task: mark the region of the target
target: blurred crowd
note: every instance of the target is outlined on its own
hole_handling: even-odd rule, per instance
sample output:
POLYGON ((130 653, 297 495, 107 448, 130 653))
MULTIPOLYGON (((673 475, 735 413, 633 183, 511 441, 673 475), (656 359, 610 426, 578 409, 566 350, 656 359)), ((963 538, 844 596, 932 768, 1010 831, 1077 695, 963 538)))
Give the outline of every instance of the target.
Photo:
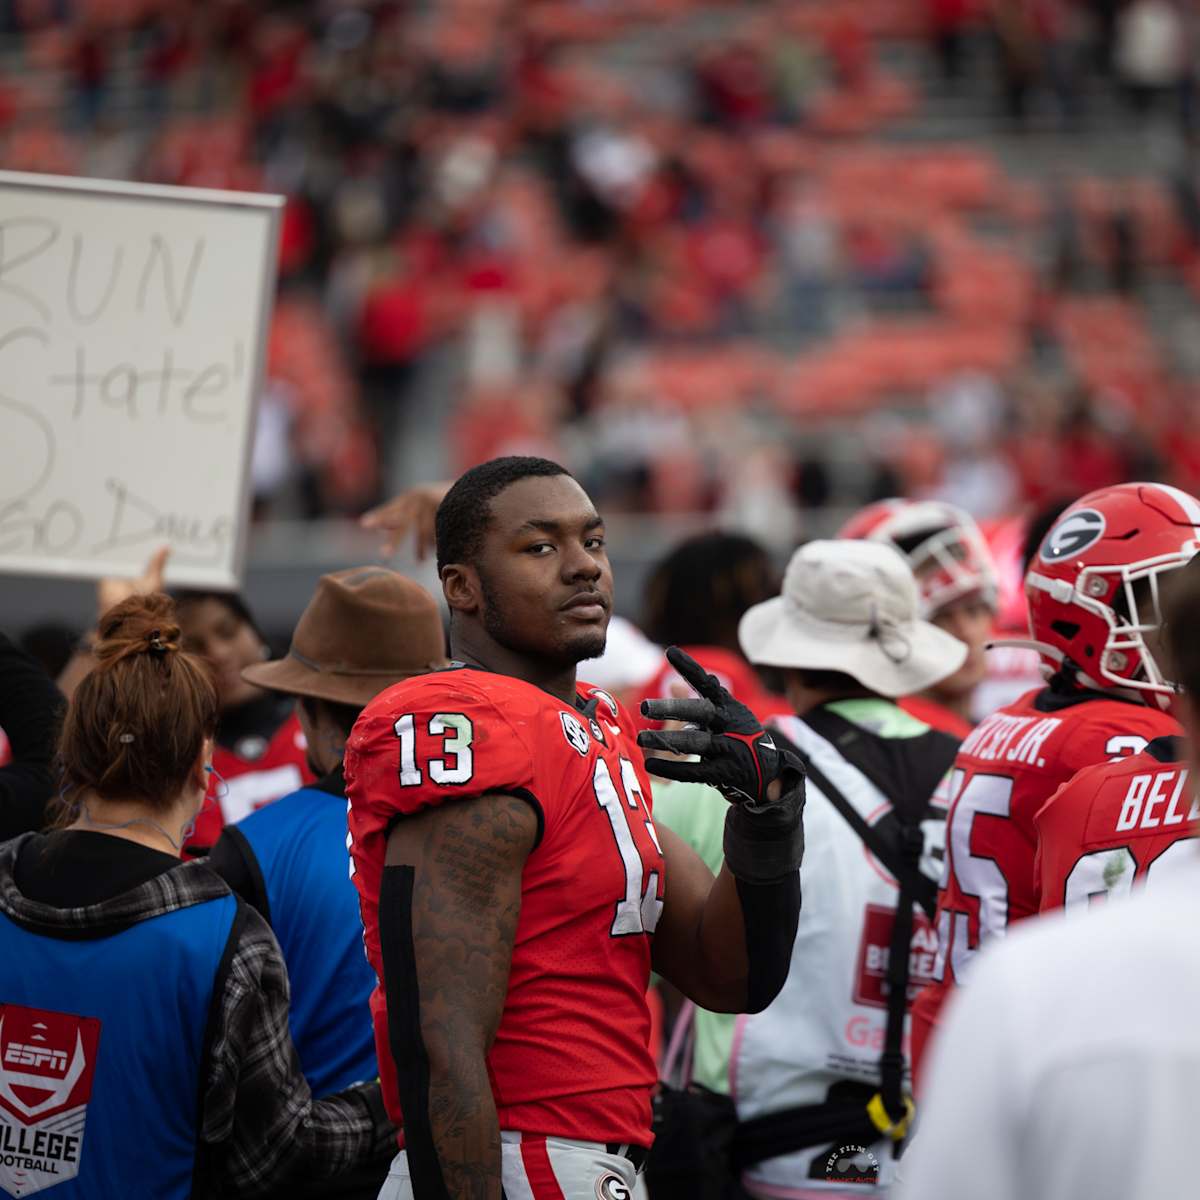
POLYGON ((1200 286, 1200 202, 1191 165, 1195 107, 1191 9, 1172 0, 799 0, 786 4, 699 4, 691 0, 624 0, 598 5, 461 0, 423 7, 394 2, 193 4, 184 0, 13 0, 0 7, 7 66, 0 95, 0 143, 6 167, 285 193, 280 282, 254 471, 260 514, 309 517, 356 513, 403 480, 388 475, 416 395, 435 398, 425 435, 434 447, 450 434, 449 472, 502 453, 541 452, 569 462, 607 511, 710 512, 783 548, 830 523, 820 514, 898 492, 961 504, 982 518, 1140 474, 1192 487, 1200 476, 1200 445, 1186 435, 1196 390, 1150 321, 1146 289, 1164 280, 1183 290, 1200 286), (1114 124, 1169 136, 1172 154, 1141 176, 1090 175, 1069 152, 1104 141, 1114 124), (1010 126, 1057 135, 1066 162, 1030 179, 1007 175, 985 138, 1010 126), (923 113, 969 111, 980 88, 994 112, 968 144, 921 138, 923 113))

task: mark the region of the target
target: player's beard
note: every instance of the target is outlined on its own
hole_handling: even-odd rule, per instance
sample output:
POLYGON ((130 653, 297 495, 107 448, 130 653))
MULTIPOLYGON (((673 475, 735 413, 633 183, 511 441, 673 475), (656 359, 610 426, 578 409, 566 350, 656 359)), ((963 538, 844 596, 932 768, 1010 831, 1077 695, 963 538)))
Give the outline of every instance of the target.
POLYGON ((581 628, 576 636, 555 646, 548 644, 546 640, 523 636, 506 622, 503 607, 481 571, 480 580, 483 602, 482 620, 485 630, 495 642, 511 652, 538 659, 555 666, 568 667, 603 654, 606 642, 607 626, 597 629, 581 628))

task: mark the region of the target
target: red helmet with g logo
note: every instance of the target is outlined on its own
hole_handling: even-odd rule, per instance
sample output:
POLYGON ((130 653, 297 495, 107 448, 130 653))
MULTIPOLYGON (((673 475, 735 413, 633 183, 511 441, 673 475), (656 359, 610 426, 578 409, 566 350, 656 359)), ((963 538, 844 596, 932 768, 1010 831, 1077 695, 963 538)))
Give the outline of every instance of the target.
POLYGON ((1162 484, 1132 483, 1096 490, 1067 508, 1045 536, 1024 580, 1030 611, 1030 632, 1045 667, 1054 672, 1069 662, 1084 686, 1135 692, 1143 702, 1166 708, 1175 690, 1145 640, 1161 624, 1160 584, 1163 576, 1185 565, 1200 549, 1200 501, 1179 489, 1162 484))

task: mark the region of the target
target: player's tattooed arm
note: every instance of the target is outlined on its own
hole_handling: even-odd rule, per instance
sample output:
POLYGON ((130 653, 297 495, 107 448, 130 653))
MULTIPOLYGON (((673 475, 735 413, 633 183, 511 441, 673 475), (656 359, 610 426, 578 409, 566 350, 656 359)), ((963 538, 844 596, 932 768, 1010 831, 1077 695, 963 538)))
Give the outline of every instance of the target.
POLYGON ((441 1200, 501 1200, 501 1159, 499 1126, 485 1060, 503 1012, 520 905, 522 869, 537 837, 537 817, 527 802, 509 795, 489 795, 452 803, 399 821, 389 836, 380 914, 392 1053, 397 1065, 408 1154, 416 1194, 441 1200))

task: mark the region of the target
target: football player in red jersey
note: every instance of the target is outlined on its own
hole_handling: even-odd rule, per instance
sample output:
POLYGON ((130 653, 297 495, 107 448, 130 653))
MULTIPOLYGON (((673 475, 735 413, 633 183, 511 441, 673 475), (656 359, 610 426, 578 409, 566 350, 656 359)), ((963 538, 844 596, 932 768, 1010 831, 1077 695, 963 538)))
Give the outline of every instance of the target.
POLYGON ((389 688, 365 708, 345 752, 352 862, 363 914, 367 952, 381 982, 372 1002, 384 1095, 404 1141, 381 1195, 384 1200, 501 1200, 618 1200, 632 1193, 650 1135, 650 1097, 657 1075, 647 1045, 650 965, 703 1006, 723 1011, 761 1010, 786 979, 798 919, 804 773, 797 760, 776 750, 753 716, 683 654, 670 659, 704 698, 653 702, 651 715, 695 721, 701 729, 642 734, 653 747, 701 755, 699 761, 651 759, 653 772, 712 783, 733 799, 725 829, 725 865, 716 880, 686 844, 653 824, 649 781, 629 715, 604 693, 575 680, 575 665, 602 650, 613 592, 601 521, 583 489, 560 467, 543 459, 509 458, 478 466, 458 480, 437 511, 437 550, 456 666, 389 688))
POLYGON ((1142 753, 1115 763, 1107 762, 1083 769, 1059 789, 1035 817, 1041 912, 1091 903, 1103 898, 1128 894, 1135 882, 1152 882, 1182 864, 1195 869, 1196 849, 1185 844, 1197 836, 1196 823, 1200 808, 1189 785, 1184 743, 1179 737, 1166 736, 1153 740, 1142 753))
POLYGON ((961 747, 951 776, 946 855, 938 900, 936 980, 919 995, 913 1010, 913 1062, 916 1069, 949 988, 962 981, 981 942, 1038 911, 1035 816, 1057 789, 1083 767, 1141 752, 1152 739, 1179 732, 1167 711, 1174 691, 1160 664, 1155 638, 1162 619, 1160 597, 1163 578, 1185 565, 1200 547, 1200 501, 1168 485, 1133 483, 1097 490, 1067 508, 1046 534, 1026 576, 1032 640, 1050 677, 1048 687, 1031 692, 981 722, 961 747))
POLYGON ((962 740, 972 729, 972 696, 987 672, 985 652, 998 610, 999 579, 995 563, 976 522, 969 514, 945 502, 890 499, 867 506, 850 519, 838 533, 839 537, 882 541, 892 546, 907 558, 920 587, 924 617, 967 644, 968 656, 960 670, 922 694, 901 699, 900 706, 929 725, 962 740))
MULTIPOLYGON (((1040 911, 1090 904, 1103 898, 1128 895, 1134 885, 1162 880, 1178 866, 1193 867, 1197 849, 1188 843, 1199 834, 1200 804, 1189 778, 1187 743, 1183 738, 1165 736, 1152 741, 1139 755, 1086 768, 1061 787, 1036 816, 1040 911)), ((1182 680, 1198 658, 1195 631, 1200 608, 1200 557, 1172 578, 1163 624, 1158 634, 1147 638, 1157 654, 1164 642, 1172 680, 1182 680)))

